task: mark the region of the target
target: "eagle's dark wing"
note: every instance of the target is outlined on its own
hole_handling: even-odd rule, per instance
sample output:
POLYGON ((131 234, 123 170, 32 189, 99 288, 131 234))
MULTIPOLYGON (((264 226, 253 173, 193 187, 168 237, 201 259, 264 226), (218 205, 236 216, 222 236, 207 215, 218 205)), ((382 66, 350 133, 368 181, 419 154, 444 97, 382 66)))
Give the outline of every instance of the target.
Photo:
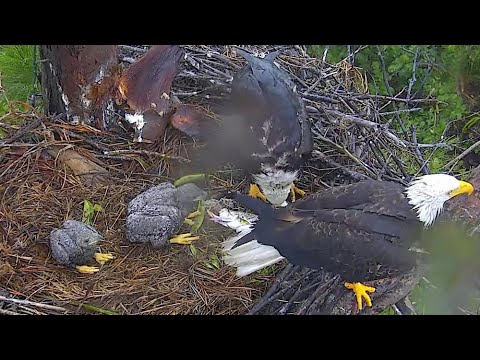
POLYGON ((244 114, 249 127, 261 141, 265 141, 265 148, 263 153, 270 152, 272 156, 280 157, 286 152, 292 157, 288 162, 295 162, 304 155, 308 155, 311 151, 312 143, 310 129, 303 102, 299 95, 294 90, 294 85, 287 73, 276 66, 273 61, 275 56, 268 56, 264 59, 258 58, 238 48, 237 52, 247 60, 248 64, 237 73, 232 83, 232 90, 231 99, 233 112, 244 114))
POLYGON ((415 259, 412 253, 403 245, 401 240, 414 235, 413 229, 400 220, 390 217, 369 213, 365 213, 360 210, 339 210, 319 210, 313 217, 309 217, 285 220, 274 218, 259 221, 256 225, 253 234, 259 243, 272 246, 292 264, 316 268, 323 268, 328 271, 340 274, 348 281, 355 282, 373 280, 391 276, 397 276, 411 269, 415 263, 415 259))
MULTIPOLYGON (((404 188, 396 183, 379 181, 367 181, 346 186, 333 188, 317 194, 310 195, 290 205, 286 208, 267 211, 258 206, 260 220, 256 223, 252 234, 259 243, 272 246, 292 264, 316 268, 324 268, 329 271, 341 274, 347 281, 358 282, 378 279, 390 276, 396 276, 410 270, 415 264, 415 257, 407 248, 418 239, 422 226, 404 195, 404 188)), ((239 194, 236 199, 246 206, 253 207, 239 194)), ((242 238, 235 246, 243 244, 242 238)))
POLYGON ((385 181, 368 180, 344 186, 335 187, 318 192, 298 200, 290 206, 291 212, 296 212, 315 211, 321 209, 355 209, 400 219, 409 222, 417 222, 417 216, 405 195, 405 188, 398 183, 385 181))
POLYGON ((294 90, 294 86, 286 72, 278 68, 273 62, 275 56, 268 56, 263 60, 239 49, 238 53, 248 61, 246 65, 236 73, 232 82, 230 95, 218 110, 221 115, 219 123, 201 129, 199 138, 207 143, 204 151, 198 155, 194 162, 213 168, 226 163, 231 163, 251 173, 259 173, 262 164, 269 164, 283 170, 298 170, 312 151, 312 138, 309 121, 306 115, 303 102, 299 95, 294 90))

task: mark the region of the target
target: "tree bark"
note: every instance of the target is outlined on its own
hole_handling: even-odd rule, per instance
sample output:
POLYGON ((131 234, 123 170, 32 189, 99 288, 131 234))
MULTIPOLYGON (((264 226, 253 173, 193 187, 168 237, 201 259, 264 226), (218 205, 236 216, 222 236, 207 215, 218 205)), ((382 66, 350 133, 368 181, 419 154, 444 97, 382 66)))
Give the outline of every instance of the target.
POLYGON ((42 67, 42 84, 45 109, 47 114, 66 114, 67 120, 73 123, 84 122, 100 129, 107 129, 113 118, 116 102, 119 98, 118 85, 120 70, 117 45, 40 45, 40 56, 42 67))

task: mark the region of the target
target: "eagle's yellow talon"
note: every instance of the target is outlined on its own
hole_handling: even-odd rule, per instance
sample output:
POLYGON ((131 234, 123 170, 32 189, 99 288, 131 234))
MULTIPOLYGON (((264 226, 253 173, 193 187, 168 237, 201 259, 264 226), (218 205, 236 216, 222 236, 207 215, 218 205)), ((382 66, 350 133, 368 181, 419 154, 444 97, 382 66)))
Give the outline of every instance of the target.
POLYGON ((305 196, 305 191, 299 188, 294 185, 294 192, 301 196, 301 197, 305 196))
POLYGON ((362 298, 365 299, 367 306, 372 306, 372 302, 370 296, 366 293, 368 292, 372 293, 376 291, 374 287, 367 286, 357 282, 358 283, 351 283, 345 282, 345 287, 351 290, 355 293, 358 307, 359 311, 363 309, 362 298))
POLYGON ((105 263, 106 262, 113 259, 114 258, 112 254, 108 253, 105 254, 101 253, 96 253, 95 255, 95 259, 99 264, 104 265, 105 263))
POLYGON ((250 184, 249 195, 250 196, 256 198, 258 198, 266 202, 267 200, 265 196, 260 190, 257 184, 250 184))
POLYGON ((186 245, 190 245, 194 240, 196 240, 200 239, 199 236, 192 236, 192 234, 190 233, 185 233, 176 236, 170 239, 170 243, 186 245))
POLYGON ((93 267, 84 265, 82 266, 76 266, 76 268, 80 273, 87 274, 92 274, 97 272, 100 270, 96 267, 93 267))
POLYGON ((290 186, 290 193, 292 201, 293 202, 295 202, 296 198, 296 194, 300 195, 301 197, 305 196, 305 191, 302 190, 297 187, 296 187, 294 183, 293 182, 290 186))

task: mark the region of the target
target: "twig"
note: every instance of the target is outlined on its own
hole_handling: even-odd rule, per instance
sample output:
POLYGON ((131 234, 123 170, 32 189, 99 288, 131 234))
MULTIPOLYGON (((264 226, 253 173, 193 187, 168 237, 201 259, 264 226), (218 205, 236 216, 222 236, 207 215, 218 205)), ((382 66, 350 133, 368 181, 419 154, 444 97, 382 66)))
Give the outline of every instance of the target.
POLYGON ((21 143, 17 142, 8 144, 4 142, 0 142, 0 147, 35 147, 39 146, 40 143, 38 144, 25 143, 21 143))
POLYGON ((410 80, 409 79, 409 84, 407 92, 407 99, 410 99, 411 95, 411 91, 414 84, 416 80, 416 75, 417 61, 419 49, 417 45, 414 57, 412 73, 412 76, 410 80))
MULTIPOLYGON (((388 74, 387 72, 385 63, 382 52, 379 46, 377 45, 376 44, 377 54, 378 56, 381 64, 384 81, 387 92, 390 97, 394 97, 393 96, 388 79, 388 74)), ((394 117, 392 118, 396 119, 405 135, 405 137, 407 133, 404 125, 402 120, 397 113, 393 113, 394 117)), ((398 111, 397 107, 395 103, 391 103, 395 111, 398 111)))
POLYGON ((328 280, 325 280, 325 276, 326 274, 322 271, 318 272, 324 275, 323 279, 320 283, 316 285, 315 291, 310 294, 308 298, 305 299, 300 307, 296 313, 298 315, 303 315, 308 313, 312 307, 315 300, 317 305, 323 301, 328 294, 329 290, 332 288, 332 284, 340 277, 337 275, 328 280))
MULTIPOLYGON (((285 293, 294 287, 310 275, 312 271, 308 271, 308 269, 301 277, 295 280, 280 291, 274 294, 267 299, 264 299, 262 308, 270 303, 271 303, 276 300, 280 297, 285 293)), ((256 312, 250 311, 249 314, 252 315, 258 313, 258 309, 256 312)), ((300 268, 299 265, 298 268, 300 268)))
POLYGON ((211 66, 202 60, 200 59, 198 59, 198 63, 199 62, 205 67, 209 69, 215 73, 215 74, 223 77, 226 79, 230 79, 233 77, 230 75, 226 74, 226 73, 215 68, 211 66))
POLYGON ((406 113, 417 112, 423 110, 422 108, 413 108, 409 109, 400 109, 393 111, 385 112, 381 112, 378 114, 384 116, 389 115, 393 115, 402 113, 406 113))
POLYGON ((124 161, 137 161, 137 158, 125 156, 123 156, 117 155, 119 156, 111 155, 104 155, 98 154, 100 155, 94 155, 98 158, 101 158, 113 160, 124 161))
POLYGON ((354 55, 352 51, 352 47, 351 45, 347 45, 347 51, 348 55, 347 56, 347 60, 350 65, 353 65, 354 63, 354 55))
POLYGON ((377 54, 379 58, 382 70, 384 82, 385 87, 387 92, 390 97, 393 97, 392 90, 391 92, 390 85, 388 79, 388 73, 386 69, 386 66, 382 52, 379 46, 377 44, 376 46, 377 54))
POLYGON ((345 114, 336 110, 326 109, 325 108, 325 112, 334 115, 352 123, 365 127, 373 129, 382 133, 387 137, 393 141, 398 145, 405 148, 406 146, 405 142, 389 131, 381 127, 380 124, 367 120, 361 118, 356 116, 350 115, 345 114))
POLYGON ((297 290, 294 294, 294 295, 290 297, 289 301, 284 305, 282 306, 278 312, 278 314, 283 315, 285 315, 295 301, 299 298, 302 293, 302 287, 300 284, 297 290))
POLYGON ((330 45, 327 45, 325 48, 322 58, 322 66, 323 64, 324 63, 325 63, 328 51, 329 51, 330 45))
POLYGON ((402 173, 403 177, 409 181, 410 181, 411 177, 406 171, 401 160, 396 156, 392 153, 391 152, 391 157, 394 161, 402 173))
POLYGON ((292 264, 288 264, 276 278, 274 281, 274 283, 270 289, 262 298, 248 313, 248 315, 253 315, 257 313, 265 306, 269 303, 270 298, 277 290, 280 286, 284 279, 290 275, 294 266, 292 264))
POLYGON ((68 130, 64 130, 66 134, 67 134, 72 137, 83 141, 84 142, 101 151, 108 151, 108 147, 105 146, 88 138, 84 137, 73 132, 68 130))
POLYGON ((367 141, 368 145, 373 155, 381 167, 382 171, 382 175, 386 172, 389 176, 393 177, 394 175, 387 163, 385 157, 383 153, 373 141, 367 141))
POLYGON ((65 312, 68 310, 62 307, 55 306, 44 304, 39 303, 26 300, 22 300, 9 298, 8 297, 0 296, 0 301, 8 302, 18 304, 25 305, 29 305, 45 309, 58 311, 65 312))
POLYGON ((464 157, 474 150, 474 149, 480 145, 480 140, 479 140, 464 151, 458 156, 454 159, 449 162, 442 167, 445 168, 443 169, 450 168, 449 171, 451 171, 454 166, 464 157))
POLYGON ((317 86, 323 78, 319 76, 317 80, 316 80, 314 84, 309 87, 308 88, 303 94, 303 96, 309 95, 310 91, 311 91, 317 87, 317 86))
POLYGON ((313 305, 308 309, 308 314, 327 314, 331 313, 335 306, 342 297, 346 295, 350 291, 341 283, 342 279, 340 276, 331 286, 327 295, 322 304, 322 311, 320 312, 318 308, 313 305))
POLYGON ((306 93, 300 93, 301 96, 305 99, 318 101, 330 103, 334 104, 338 104, 340 101, 326 96, 310 94, 306 93))
POLYGON ((425 160, 418 146, 417 141, 416 128, 413 124, 411 127, 412 136, 412 140, 414 144, 414 150, 417 156, 419 163, 420 166, 421 164, 421 167, 419 171, 422 171, 424 175, 426 175, 430 174, 430 170, 428 166, 428 164, 425 160))
POLYGON ((365 170, 372 178, 376 178, 377 176, 378 175, 371 170, 360 160, 352 154, 346 149, 344 148, 332 141, 319 134, 318 131, 314 131, 315 137, 315 139, 318 139, 326 143, 335 148, 341 153, 345 155, 365 170))
POLYGON ((318 294, 321 294, 313 298, 314 299, 310 306, 308 308, 306 312, 306 314, 310 314, 314 311, 313 310, 317 308, 319 304, 321 304, 325 299, 328 296, 329 292, 328 290, 332 289, 333 287, 339 284, 340 280, 340 277, 341 276, 337 275, 321 286, 318 290, 318 294))
POLYGON ((385 100, 398 102, 409 103, 432 104, 432 105, 439 104, 445 104, 445 102, 440 101, 436 99, 407 99, 390 96, 379 95, 365 94, 357 93, 359 94, 352 93, 348 95, 360 100, 364 99, 385 100))
POLYGON ((420 144, 422 143, 416 145, 418 146, 416 147, 421 148, 452 148, 452 145, 446 143, 442 143, 426 144, 420 144))
POLYGON ((405 297, 399 301, 394 305, 402 315, 414 315, 416 314, 413 308, 414 307, 409 306, 409 302, 408 297, 405 297))
POLYGON ((25 314, 18 313, 4 309, 1 309, 0 307, 0 314, 7 315, 27 315, 25 314))
POLYGON ((366 179, 369 179, 370 177, 364 174, 346 168, 333 160, 329 159, 326 155, 321 152, 317 150, 312 151, 312 155, 316 155, 318 159, 319 159, 325 162, 332 167, 341 171, 352 178, 353 179, 358 181, 362 181, 366 179))
POLYGON ((128 45, 119 45, 120 48, 126 50, 141 53, 145 53, 148 51, 145 49, 128 45))
POLYGON ((37 118, 32 122, 27 125, 23 128, 19 130, 12 136, 11 137, 4 140, 4 143, 8 144, 20 139, 25 135, 35 129, 42 124, 43 120, 42 118, 37 118))
POLYGON ((383 139, 378 139, 378 140, 382 145, 389 153, 390 156, 394 161, 401 172, 404 178, 408 181, 410 181, 411 177, 406 171, 401 160, 396 156, 388 146, 384 143, 383 139))
POLYGON ((173 156, 162 153, 154 152, 155 151, 141 150, 113 150, 111 151, 104 151, 104 155, 119 155, 123 154, 127 155, 129 154, 142 155, 151 156, 169 159, 177 160, 185 162, 190 162, 190 160, 183 157, 177 156, 173 156))
POLYGON ((0 122, 0 127, 4 128, 5 129, 9 129, 16 130, 20 127, 6 123, 0 122))

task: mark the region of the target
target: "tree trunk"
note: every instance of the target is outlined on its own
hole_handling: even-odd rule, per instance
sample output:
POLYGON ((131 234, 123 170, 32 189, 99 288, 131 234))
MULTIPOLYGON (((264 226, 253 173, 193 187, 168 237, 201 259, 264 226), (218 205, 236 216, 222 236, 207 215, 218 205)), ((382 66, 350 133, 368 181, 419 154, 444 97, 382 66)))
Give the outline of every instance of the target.
POLYGON ((114 116, 115 104, 119 96, 117 88, 120 75, 120 68, 118 60, 118 45, 40 45, 40 57, 42 65, 42 84, 45 109, 47 114, 66 114, 66 118, 73 123, 84 122, 100 129, 107 129, 114 116))

